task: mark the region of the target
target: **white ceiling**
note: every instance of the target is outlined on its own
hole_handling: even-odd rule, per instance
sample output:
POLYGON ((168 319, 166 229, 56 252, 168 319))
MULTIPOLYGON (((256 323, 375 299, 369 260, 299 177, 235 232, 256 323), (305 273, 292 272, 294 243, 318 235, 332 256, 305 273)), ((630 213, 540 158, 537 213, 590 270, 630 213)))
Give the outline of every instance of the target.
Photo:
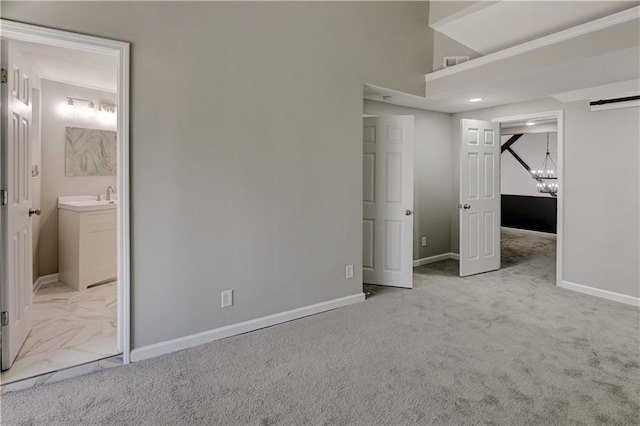
POLYGON ((117 56, 111 55, 81 51, 19 41, 13 41, 20 52, 31 64, 33 70, 40 78, 112 92, 117 92, 117 56))
POLYGON ((365 86, 365 98, 380 101, 385 94, 393 96, 393 103, 409 107, 453 113, 520 102, 553 96, 562 101, 578 101, 597 96, 601 99, 640 94, 640 6, 616 14, 489 55, 426 75, 426 97, 408 95, 374 86, 365 86), (482 102, 470 104, 469 99, 478 97, 483 98, 482 102))
POLYGON ((442 18, 437 22, 432 22, 430 26, 437 31, 462 44, 484 55, 517 45, 633 7, 639 5, 636 1, 508 1, 477 1, 468 7, 442 18))

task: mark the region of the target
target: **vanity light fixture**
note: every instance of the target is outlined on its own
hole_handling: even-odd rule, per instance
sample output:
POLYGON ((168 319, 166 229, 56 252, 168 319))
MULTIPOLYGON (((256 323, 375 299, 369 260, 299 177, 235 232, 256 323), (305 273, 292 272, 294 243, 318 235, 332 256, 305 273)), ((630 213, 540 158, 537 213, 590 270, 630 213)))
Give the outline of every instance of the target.
POLYGON ((117 106, 114 104, 103 102, 101 103, 100 104, 100 111, 112 114, 115 114, 117 106))
POLYGON ((475 103, 480 102, 484 99, 483 98, 479 98, 479 97, 477 98, 470 98, 469 101, 471 103, 475 103))
POLYGON ((87 109, 87 118, 95 118, 96 114, 96 110, 95 105, 93 102, 89 102, 87 109))
POLYGON ((117 109, 116 104, 105 102, 100 102, 98 107, 96 107, 97 102, 90 100, 81 98, 67 97, 66 103, 64 106, 64 111, 67 116, 76 116, 80 112, 89 119, 95 119, 98 112, 101 116, 106 117, 115 116, 117 109), (82 103, 86 103, 86 108, 80 105, 82 103), (81 109, 78 111, 79 105, 81 109))
POLYGON ((75 107, 74 102, 71 98, 67 98, 67 101, 65 107, 65 113, 68 115, 73 115, 75 112, 75 107))

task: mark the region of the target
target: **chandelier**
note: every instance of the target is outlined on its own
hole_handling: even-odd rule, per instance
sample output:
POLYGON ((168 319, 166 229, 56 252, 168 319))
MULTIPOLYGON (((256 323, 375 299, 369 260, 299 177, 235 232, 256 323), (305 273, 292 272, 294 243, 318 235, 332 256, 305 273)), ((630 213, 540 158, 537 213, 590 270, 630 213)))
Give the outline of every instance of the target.
POLYGON ((546 193, 556 197, 558 188, 557 179, 557 167, 550 154, 549 149, 549 131, 546 134, 546 153, 540 169, 536 170, 530 170, 531 175, 537 182, 537 190, 541 193, 546 193))

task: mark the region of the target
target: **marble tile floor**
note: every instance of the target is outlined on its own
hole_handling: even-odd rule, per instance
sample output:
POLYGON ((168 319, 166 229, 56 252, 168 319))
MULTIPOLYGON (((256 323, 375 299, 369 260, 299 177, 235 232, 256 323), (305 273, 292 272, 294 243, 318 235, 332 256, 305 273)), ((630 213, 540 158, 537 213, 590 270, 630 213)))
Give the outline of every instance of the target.
POLYGON ((116 328, 117 302, 116 281, 94 286, 82 291, 77 291, 59 282, 43 284, 34 297, 34 320, 33 327, 11 368, 0 373, 0 383, 5 384, 109 357, 117 354, 116 328))

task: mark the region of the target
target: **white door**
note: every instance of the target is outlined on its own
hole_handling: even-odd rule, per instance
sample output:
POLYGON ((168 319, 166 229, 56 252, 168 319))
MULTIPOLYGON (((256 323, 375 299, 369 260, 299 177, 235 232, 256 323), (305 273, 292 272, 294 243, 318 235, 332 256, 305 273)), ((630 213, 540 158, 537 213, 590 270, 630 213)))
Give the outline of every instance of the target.
POLYGON ((31 152, 30 139, 31 115, 32 111, 30 71, 24 66, 24 62, 8 41, 2 41, 2 68, 7 71, 8 82, 2 86, 1 183, 2 189, 7 191, 7 204, 2 206, 2 311, 7 313, 8 324, 2 327, 2 371, 10 367, 32 327, 32 244, 30 210, 32 206, 30 186, 31 152))
POLYGON ((364 118, 363 132, 363 283, 400 287, 412 288, 413 240, 413 184, 414 116, 381 116, 364 118))
POLYGON ((496 123, 466 119, 461 119, 460 179, 460 201, 459 205, 460 235, 460 277, 500 269, 500 239, 501 207, 499 183, 500 179, 500 125, 496 123))

